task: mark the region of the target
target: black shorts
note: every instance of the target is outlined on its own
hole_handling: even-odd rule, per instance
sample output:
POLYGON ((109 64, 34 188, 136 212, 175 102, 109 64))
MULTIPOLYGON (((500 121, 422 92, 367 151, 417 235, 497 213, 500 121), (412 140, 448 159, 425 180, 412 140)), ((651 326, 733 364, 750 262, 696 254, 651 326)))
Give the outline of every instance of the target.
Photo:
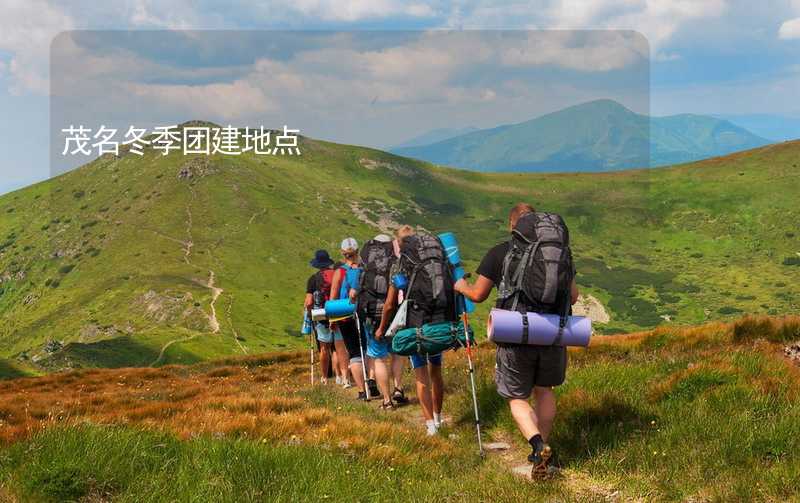
POLYGON ((509 345, 497 347, 496 357, 495 378, 498 393, 505 399, 527 399, 530 395, 534 386, 549 387, 558 386, 564 382, 567 364, 567 352, 564 346, 509 345))
POLYGON ((347 350, 352 363, 361 362, 362 348, 366 354, 366 347, 365 340, 362 335, 361 342, 361 348, 359 348, 359 335, 356 323, 352 317, 348 319, 337 323, 347 350))

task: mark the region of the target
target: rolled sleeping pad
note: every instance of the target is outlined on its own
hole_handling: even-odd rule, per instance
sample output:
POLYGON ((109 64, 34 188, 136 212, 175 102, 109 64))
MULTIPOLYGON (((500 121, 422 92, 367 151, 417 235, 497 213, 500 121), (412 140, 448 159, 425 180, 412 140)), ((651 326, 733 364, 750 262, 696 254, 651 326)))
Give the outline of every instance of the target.
POLYGON ((351 302, 349 298, 343 298, 345 299, 330 300, 326 302, 324 310, 328 319, 339 319, 348 317, 354 314, 356 306, 355 304, 351 302))
POLYGON ((312 309, 311 313, 311 317, 313 321, 323 321, 327 319, 326 313, 324 308, 315 308, 317 309, 312 309))
MULTIPOLYGON (((555 343, 559 330, 560 316, 555 314, 542 314, 530 312, 524 314, 528 321, 528 337, 527 342, 523 341, 523 313, 493 308, 490 313, 487 325, 487 333, 489 340, 498 343, 541 345, 547 346, 555 343)), ((569 316, 564 328, 560 345, 585 347, 589 345, 592 332, 591 322, 590 318, 579 316, 569 316)))
POLYGON ((308 335, 312 333, 311 319, 310 319, 308 311, 304 311, 302 328, 301 329, 301 334, 304 335, 308 335))
MULTIPOLYGON (((448 232, 437 235, 445 248, 449 262, 454 266, 454 278, 456 282, 465 276, 465 271, 461 262, 460 253, 457 240, 454 234, 450 232, 448 232)), ((464 298, 466 311, 468 313, 474 312, 475 308, 473 302, 468 299, 464 298)))

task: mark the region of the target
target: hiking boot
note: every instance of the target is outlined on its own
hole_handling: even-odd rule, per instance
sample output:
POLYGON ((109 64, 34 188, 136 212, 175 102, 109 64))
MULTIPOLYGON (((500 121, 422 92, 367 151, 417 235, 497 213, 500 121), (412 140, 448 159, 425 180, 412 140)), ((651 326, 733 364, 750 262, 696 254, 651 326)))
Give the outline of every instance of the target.
POLYGON ((381 410, 388 411, 394 410, 396 408, 391 400, 387 402, 383 402, 381 406, 380 405, 381 410))
POLYGON ((404 405, 410 402, 404 394, 403 390, 399 388, 395 388, 393 394, 392 398, 395 403, 399 405, 404 405))
POLYGON ((363 401, 367 401, 367 397, 366 392, 362 391, 359 391, 358 393, 357 400, 363 401))
POLYGON ((541 448, 537 446, 528 457, 528 461, 532 463, 531 477, 535 479, 550 478, 553 474, 553 470, 557 470, 552 466, 550 466, 550 460, 552 456, 552 451, 549 445, 545 444, 541 444, 541 448))
POLYGON ((341 377, 337 375, 335 379, 335 383, 338 385, 342 385, 342 381, 341 377))
POLYGON ((369 390, 371 395, 377 397, 381 395, 376 382, 374 379, 368 379, 367 384, 369 386, 369 390))

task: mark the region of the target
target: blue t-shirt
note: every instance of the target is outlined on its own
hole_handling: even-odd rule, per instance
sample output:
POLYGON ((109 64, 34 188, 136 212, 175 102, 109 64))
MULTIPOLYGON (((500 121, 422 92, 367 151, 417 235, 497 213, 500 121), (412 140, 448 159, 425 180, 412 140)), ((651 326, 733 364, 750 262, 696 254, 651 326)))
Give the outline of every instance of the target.
POLYGON ((363 270, 359 267, 353 267, 348 264, 345 264, 340 267, 345 271, 345 276, 341 284, 339 298, 349 298, 349 290, 352 288, 358 288, 360 279, 360 275, 363 270))

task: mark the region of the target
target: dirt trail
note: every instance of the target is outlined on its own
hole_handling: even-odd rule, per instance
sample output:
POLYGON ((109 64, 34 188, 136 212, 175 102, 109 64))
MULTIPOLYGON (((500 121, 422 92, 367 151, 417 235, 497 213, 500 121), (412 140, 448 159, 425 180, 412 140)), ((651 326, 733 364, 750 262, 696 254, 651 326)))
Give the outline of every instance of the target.
POLYGON ((248 354, 248 350, 240 341, 240 337, 233 324, 232 317, 231 313, 234 300, 233 294, 229 294, 230 300, 227 308, 226 315, 227 313, 228 322, 234 337, 236 343, 240 349, 244 354, 248 354))
POLYGON ((213 333, 218 333, 220 329, 220 325, 216 313, 215 304, 218 298, 223 292, 224 290, 215 286, 215 274, 213 270, 209 270, 210 275, 207 286, 212 292, 212 299, 210 305, 209 325, 213 333))

